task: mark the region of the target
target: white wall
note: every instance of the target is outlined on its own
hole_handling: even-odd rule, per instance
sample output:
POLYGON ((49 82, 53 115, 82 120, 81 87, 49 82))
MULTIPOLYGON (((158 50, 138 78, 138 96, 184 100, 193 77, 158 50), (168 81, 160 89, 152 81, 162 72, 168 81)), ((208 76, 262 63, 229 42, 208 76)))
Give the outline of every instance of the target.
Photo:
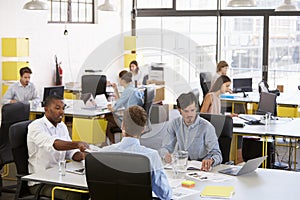
MULTIPOLYGON (((41 93, 43 86, 53 85, 55 65, 54 58, 56 54, 60 62, 61 60, 64 76, 64 82, 79 81, 80 76, 78 73, 88 55, 99 45, 113 36, 121 33, 123 28, 123 13, 121 13, 121 5, 119 0, 115 1, 118 5, 118 12, 104 12, 98 11, 97 15, 98 24, 85 25, 79 24, 67 24, 68 36, 64 36, 65 24, 48 24, 47 19, 48 11, 33 11, 23 10, 23 5, 30 0, 0 0, 0 38, 5 37, 25 37, 29 38, 30 48, 30 55, 29 59, 31 68, 33 72, 31 81, 35 83, 41 93)), ((123 45, 115 48, 123 49, 123 45)), ((115 63, 118 67, 122 64, 115 63)), ((5 58, 0 58, 2 62, 5 58)))

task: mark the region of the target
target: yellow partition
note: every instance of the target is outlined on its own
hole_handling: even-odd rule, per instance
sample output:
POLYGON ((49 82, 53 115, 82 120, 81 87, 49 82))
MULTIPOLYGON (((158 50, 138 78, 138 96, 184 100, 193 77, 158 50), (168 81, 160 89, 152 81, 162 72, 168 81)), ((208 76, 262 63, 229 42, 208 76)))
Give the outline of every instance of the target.
POLYGON ((20 78, 19 70, 23 67, 28 66, 29 66, 29 62, 16 62, 8 61, 6 62, 2 62, 2 80, 19 80, 20 78))
POLYGON ((80 99, 78 98, 79 94, 78 92, 78 95, 75 93, 67 91, 64 91, 64 99, 69 99, 73 100, 80 99))
POLYGON ((29 38, 2 38, 2 56, 7 57, 28 57, 29 55, 29 38))
POLYGON ((277 116, 282 117, 298 117, 298 107, 288 106, 278 105, 277 108, 277 116))
POLYGON ((106 141, 106 131, 107 121, 103 118, 83 118, 73 117, 72 136, 72 140, 75 141, 83 141, 88 143, 95 144, 101 143, 106 141))

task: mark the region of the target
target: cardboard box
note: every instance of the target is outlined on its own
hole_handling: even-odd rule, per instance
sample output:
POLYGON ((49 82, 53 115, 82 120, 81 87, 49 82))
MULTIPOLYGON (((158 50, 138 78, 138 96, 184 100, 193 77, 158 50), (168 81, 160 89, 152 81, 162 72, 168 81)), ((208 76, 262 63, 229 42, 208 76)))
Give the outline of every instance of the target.
POLYGON ((156 93, 154 101, 154 103, 157 103, 163 101, 165 98, 165 88, 164 86, 162 87, 157 87, 156 89, 156 93))

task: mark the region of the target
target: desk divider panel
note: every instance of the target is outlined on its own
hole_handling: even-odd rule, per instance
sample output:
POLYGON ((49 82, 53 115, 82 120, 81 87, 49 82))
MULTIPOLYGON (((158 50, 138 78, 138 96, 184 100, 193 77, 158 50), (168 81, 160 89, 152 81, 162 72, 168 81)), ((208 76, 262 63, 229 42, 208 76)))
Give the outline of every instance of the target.
POLYGON ((103 118, 83 118, 73 117, 72 136, 72 140, 75 141, 82 141, 93 144, 98 144, 106 141, 106 131, 107 121, 103 118))

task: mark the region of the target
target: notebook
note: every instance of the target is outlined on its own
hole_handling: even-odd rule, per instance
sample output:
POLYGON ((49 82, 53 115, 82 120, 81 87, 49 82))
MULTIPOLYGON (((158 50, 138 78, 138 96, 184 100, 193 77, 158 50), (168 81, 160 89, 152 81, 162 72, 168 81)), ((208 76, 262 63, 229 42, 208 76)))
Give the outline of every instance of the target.
POLYGON ((229 168, 227 168, 219 171, 217 172, 222 173, 224 174, 237 176, 249 173, 255 171, 260 165, 267 157, 268 156, 263 156, 265 157, 261 157, 253 159, 248 160, 242 167, 238 166, 233 166, 229 168))
POLYGON ((234 187, 230 186, 206 186, 202 192, 201 193, 201 197, 218 198, 231 198, 234 193, 234 187))

